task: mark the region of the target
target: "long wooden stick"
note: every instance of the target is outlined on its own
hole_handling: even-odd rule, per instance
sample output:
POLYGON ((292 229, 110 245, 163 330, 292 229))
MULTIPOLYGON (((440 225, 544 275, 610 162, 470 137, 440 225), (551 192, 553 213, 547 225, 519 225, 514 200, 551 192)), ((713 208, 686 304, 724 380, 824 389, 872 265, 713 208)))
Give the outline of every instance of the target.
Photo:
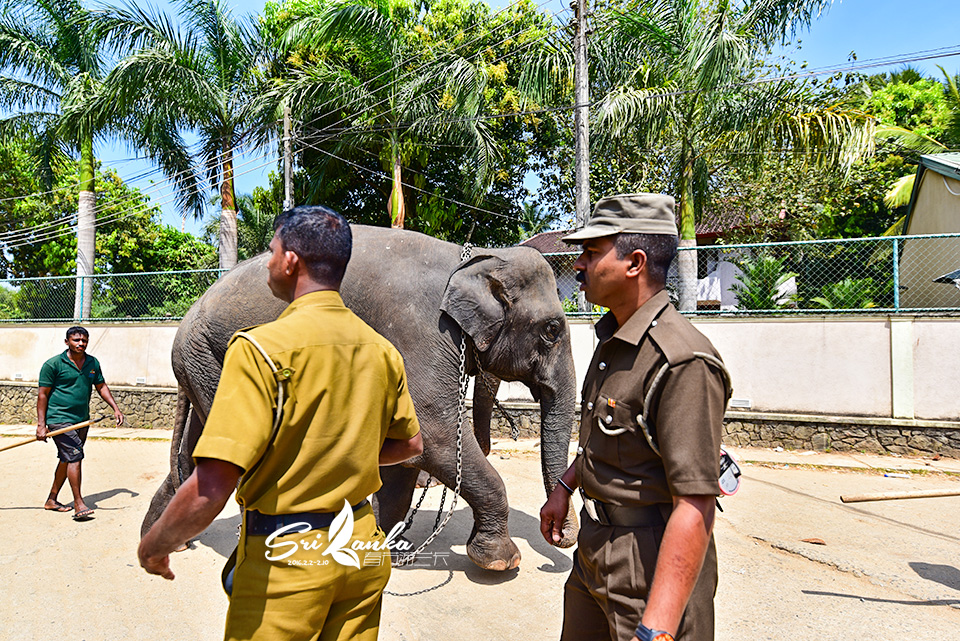
MULTIPOLYGON (((94 424, 106 418, 106 416, 102 416, 95 419, 93 419, 50 432, 46 435, 49 437, 58 435, 94 424)), ((35 437, 28 440, 23 440, 7 446, 0 448, 0 452, 15 448, 21 446, 36 442, 38 442, 35 437)))
POLYGON ((960 496, 960 490, 916 490, 914 491, 887 492, 857 495, 841 495, 840 500, 845 503, 907 499, 960 496))

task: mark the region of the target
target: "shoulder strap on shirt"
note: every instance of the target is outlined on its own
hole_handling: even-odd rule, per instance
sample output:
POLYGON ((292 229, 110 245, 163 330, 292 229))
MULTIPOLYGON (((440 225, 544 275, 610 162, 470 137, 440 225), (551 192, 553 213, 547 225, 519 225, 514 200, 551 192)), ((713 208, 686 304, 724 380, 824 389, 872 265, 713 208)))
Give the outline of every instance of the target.
POLYGON ((282 417, 283 407, 285 400, 285 390, 284 381, 289 380, 290 372, 288 369, 281 370, 274 362, 268 353, 256 339, 250 334, 244 331, 239 331, 234 334, 234 339, 238 338, 242 338, 249 342, 263 357, 277 381, 278 395, 272 432, 269 442, 272 442, 276 436, 282 417))
MULTIPOLYGON (((665 375, 674 364, 669 358, 659 369, 645 395, 641 414, 636 417, 639 426, 649 445, 657 455, 661 456, 660 451, 653 433, 649 416, 650 406, 665 375)), ((685 358, 680 362, 686 362, 695 358, 700 358, 719 371, 724 382, 725 392, 724 410, 732 395, 731 377, 723 362, 715 356, 706 352, 691 351, 691 358, 685 358)))

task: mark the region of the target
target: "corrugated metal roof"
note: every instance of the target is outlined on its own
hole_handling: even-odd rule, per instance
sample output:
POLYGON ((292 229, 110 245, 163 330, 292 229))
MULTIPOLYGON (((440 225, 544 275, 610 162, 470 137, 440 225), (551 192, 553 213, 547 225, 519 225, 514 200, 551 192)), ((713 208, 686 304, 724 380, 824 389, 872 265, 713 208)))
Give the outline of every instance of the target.
POLYGON ((951 152, 951 153, 934 154, 921 156, 921 164, 926 167, 948 177, 957 179, 960 175, 960 153, 951 152))

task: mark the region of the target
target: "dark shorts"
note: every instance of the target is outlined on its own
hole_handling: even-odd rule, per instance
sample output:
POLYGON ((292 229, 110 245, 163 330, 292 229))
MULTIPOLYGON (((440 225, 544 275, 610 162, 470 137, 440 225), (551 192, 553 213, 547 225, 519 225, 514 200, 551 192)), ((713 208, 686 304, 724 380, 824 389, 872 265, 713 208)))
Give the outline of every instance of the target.
MULTIPOLYGON (((83 447, 88 434, 89 427, 85 427, 52 437, 52 439, 56 445, 59 460, 68 463, 77 462, 81 461, 84 457, 83 447)), ((74 423, 62 423, 60 424, 51 424, 47 426, 50 432, 67 427, 74 423)))

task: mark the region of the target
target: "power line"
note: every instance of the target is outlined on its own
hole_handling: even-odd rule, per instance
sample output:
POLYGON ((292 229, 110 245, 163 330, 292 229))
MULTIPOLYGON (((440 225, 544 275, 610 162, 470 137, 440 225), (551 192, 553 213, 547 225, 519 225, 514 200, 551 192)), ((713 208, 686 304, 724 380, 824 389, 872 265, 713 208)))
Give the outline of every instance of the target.
MULTIPOLYGON (((155 202, 144 203, 139 207, 127 212, 120 211, 96 220, 94 227, 98 228, 110 223, 124 219, 164 205, 169 203, 171 198, 175 198, 177 194, 170 194, 166 201, 162 200, 155 202)), ((5 249, 13 249, 45 242, 58 238, 76 234, 75 230, 73 226, 67 230, 57 229, 44 231, 38 236, 27 240, 21 236, 11 243, 6 243, 5 249)), ((250 173, 275 162, 274 158, 244 171, 233 175, 237 177, 250 173)), ((238 167, 254 162, 268 155, 266 152, 238 167)), ((29 229, 24 231, 29 232, 29 229)))
MULTIPOLYGON (((501 213, 495 212, 450 198, 437 193, 426 190, 401 181, 401 185, 408 188, 472 210, 484 213, 514 221, 522 222, 521 219, 501 213)), ((309 143, 303 143, 321 153, 353 167, 381 178, 392 180, 392 177, 385 173, 368 168, 332 153, 309 143)))

